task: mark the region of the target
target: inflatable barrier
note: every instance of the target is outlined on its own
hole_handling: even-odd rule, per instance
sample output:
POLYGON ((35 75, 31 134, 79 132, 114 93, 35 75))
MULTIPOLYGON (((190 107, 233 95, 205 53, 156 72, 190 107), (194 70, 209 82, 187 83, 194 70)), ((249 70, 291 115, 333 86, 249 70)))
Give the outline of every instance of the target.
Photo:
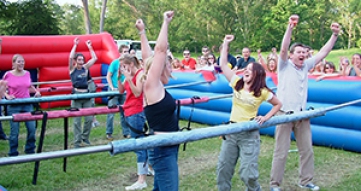
MULTIPOLYGON (((313 135, 313 144, 316 145, 331 147, 357 152, 361 152, 361 147, 357 146, 361 144, 361 120, 361 104, 357 104, 329 112, 324 116, 311 118, 311 128, 313 135)), ((310 77, 309 84, 307 108, 325 108, 361 98, 361 79, 354 77, 340 77, 316 82, 313 77, 310 77)), ((225 123, 229 121, 232 102, 232 98, 226 98, 222 99, 216 99, 203 103, 181 107, 180 118, 187 120, 191 117, 191 121, 211 125, 217 125, 225 123)), ((224 76, 220 74, 216 74, 217 79, 209 84, 204 84, 167 90, 174 96, 175 99, 179 99, 192 97, 213 96, 228 94, 233 92, 224 76)), ((169 84, 186 83, 197 81, 204 80, 202 74, 187 72, 172 72, 177 79, 172 79, 169 84)), ((259 115, 265 115, 271 108, 271 104, 266 102, 261 104, 259 111, 259 115)), ((276 87, 277 82, 274 75, 269 75, 266 79, 267 86, 271 88, 276 87)), ((260 133, 264 135, 274 136, 275 127, 268 127, 270 128, 261 129, 260 133)))
MULTIPOLYGON (((25 60, 25 69, 31 71, 38 71, 35 76, 32 77, 33 82, 39 81, 40 82, 63 80, 70 79, 68 67, 69 59, 69 55, 74 42, 75 37, 78 37, 80 41, 77 47, 77 52, 81 53, 85 56, 85 60, 89 60, 91 57, 90 53, 85 43, 87 40, 91 40, 93 48, 98 58, 97 62, 91 67, 90 72, 92 77, 97 77, 102 76, 102 66, 110 64, 115 59, 119 57, 119 52, 112 36, 108 33, 100 33, 102 34, 84 35, 54 35, 32 36, 2 36, 2 53, 0 57, 0 70, 4 72, 12 69, 12 58, 14 54, 21 54, 25 60)), ((42 103, 40 104, 41 108, 49 108, 70 105, 70 101, 60 101, 62 102, 42 103)), ((49 92, 42 95, 50 95, 69 94, 70 92, 49 92)), ((45 85, 40 85, 40 88, 49 87, 45 85)), ((102 102, 101 99, 97 99, 98 103, 102 102)), ((58 86, 63 86, 66 84, 58 84, 58 86)))

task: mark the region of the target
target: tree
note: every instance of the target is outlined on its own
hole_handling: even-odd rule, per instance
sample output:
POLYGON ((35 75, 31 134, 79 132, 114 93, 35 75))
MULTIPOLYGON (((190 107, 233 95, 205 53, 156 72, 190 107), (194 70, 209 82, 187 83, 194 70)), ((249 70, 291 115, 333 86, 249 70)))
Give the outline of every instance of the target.
POLYGON ((88 2, 88 0, 82 0, 84 11, 84 17, 86 32, 86 34, 92 34, 91 25, 89 13, 88 2))
POLYGON ((53 0, 30 0, 26 1, 22 1, 18 3, 12 3, 8 6, 15 12, 7 17, 10 23, 8 27, 6 28, 7 34, 14 35, 56 35, 60 34, 59 21, 57 17, 55 16, 53 8, 56 6, 53 0))
POLYGON ((102 6, 100 20, 100 33, 103 32, 104 23, 105 15, 106 10, 107 0, 102 0, 102 6))

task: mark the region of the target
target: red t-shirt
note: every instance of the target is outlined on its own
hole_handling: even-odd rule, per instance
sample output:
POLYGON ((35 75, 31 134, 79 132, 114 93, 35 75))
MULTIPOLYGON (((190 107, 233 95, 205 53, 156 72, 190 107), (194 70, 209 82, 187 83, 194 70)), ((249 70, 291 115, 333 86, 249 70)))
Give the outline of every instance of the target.
MULTIPOLYGON (((126 98, 124 104, 123 103, 124 114, 126 117, 139 113, 143 111, 143 92, 139 95, 141 96, 135 97, 135 95, 133 93, 129 84, 128 81, 126 81, 124 82, 124 86, 126 93, 126 98)), ((143 70, 144 69, 139 69, 136 73, 132 79, 132 81, 136 86, 136 80, 139 73, 139 72, 143 70)))
MULTIPOLYGON (((186 59, 184 59, 182 60, 182 64, 185 66, 188 66, 190 70, 191 69, 195 70, 196 68, 196 60, 192 58, 189 58, 188 62, 186 59)), ((186 67, 185 69, 187 69, 186 67)))

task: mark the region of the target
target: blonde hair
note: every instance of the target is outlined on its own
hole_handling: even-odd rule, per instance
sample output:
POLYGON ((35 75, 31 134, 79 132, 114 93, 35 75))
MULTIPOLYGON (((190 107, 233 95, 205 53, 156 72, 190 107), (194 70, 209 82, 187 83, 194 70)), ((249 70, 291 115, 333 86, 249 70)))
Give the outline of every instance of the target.
POLYGON ((24 57, 20 54, 15 54, 12 59, 12 63, 13 63, 19 58, 23 58, 24 60, 24 57))
POLYGON ((144 72, 142 78, 142 79, 144 82, 147 78, 148 73, 151 66, 152 65, 154 56, 153 55, 151 56, 145 60, 144 68, 144 72))
POLYGON ((119 61, 123 61, 123 63, 128 65, 132 63, 135 63, 133 64, 137 67, 135 68, 141 68, 141 65, 139 61, 135 55, 132 55, 128 53, 124 53, 126 54, 122 54, 120 58, 119 56, 119 61))
MULTIPOLYGON (((150 55, 150 57, 146 59, 144 66, 144 72, 142 78, 143 81, 146 81, 147 80, 147 76, 152 64, 153 64, 154 56, 153 54, 151 57, 150 55)), ((166 60, 164 62, 164 66, 163 71, 166 66, 167 62, 167 57, 166 60)), ((173 79, 176 79, 173 75, 169 76, 173 79)))

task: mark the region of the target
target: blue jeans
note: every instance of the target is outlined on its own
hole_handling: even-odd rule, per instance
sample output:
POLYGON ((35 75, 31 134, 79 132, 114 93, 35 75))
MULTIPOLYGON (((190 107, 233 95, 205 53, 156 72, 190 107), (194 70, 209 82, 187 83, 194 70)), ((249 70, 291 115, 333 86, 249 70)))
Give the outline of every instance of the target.
MULTIPOLYGON (((27 130, 27 135, 25 148, 25 152, 26 154, 30 154, 35 153, 36 143, 36 125, 35 121, 26 121, 25 123, 27 130)), ((19 122, 15 122, 11 120, 10 123, 11 130, 10 133, 9 142, 10 150, 8 154, 10 156, 16 156, 19 154, 17 150, 18 148, 19 125, 19 122)), ((32 104, 25 104, 23 105, 9 105, 8 108, 8 115, 10 116, 14 114, 21 113, 25 113, 33 111, 33 107, 32 104)))
MULTIPOLYGON (((5 131, 4 133, 2 126, 2 124, 0 121, 0 140, 1 138, 5 139, 6 137, 5 131)), ((0 105, 0 116, 2 116, 1 111, 2 113, 1 107, 0 105)))
MULTIPOLYGON (((145 122, 145 117, 144 112, 141 112, 127 117, 125 118, 128 124, 133 128, 140 131, 143 131, 143 129, 145 122)), ((142 163, 146 162, 147 158, 147 150, 137 150, 135 152, 137 156, 137 163, 142 163)), ((128 127, 131 131, 130 132, 131 137, 134 138, 139 138, 144 137, 144 134, 138 134, 138 133, 133 131, 128 127)))
POLYGON ((178 163, 178 155, 179 145, 172 146, 156 147, 148 150, 149 163, 153 168, 155 172, 154 181, 154 186, 153 191, 178 191, 179 184, 178 163))
MULTIPOLYGON (((114 122, 113 124, 114 118, 115 113, 110 113, 112 114, 107 114, 106 127, 106 134, 113 134, 113 130, 114 122)), ((121 94, 120 96, 115 96, 111 99, 108 102, 108 106, 119 105, 120 105, 124 104, 125 98, 125 94, 121 94)), ((125 117, 123 112, 121 110, 120 115, 120 120, 122 128, 122 132, 124 136, 130 135, 130 130, 127 126, 125 121, 125 117)))

